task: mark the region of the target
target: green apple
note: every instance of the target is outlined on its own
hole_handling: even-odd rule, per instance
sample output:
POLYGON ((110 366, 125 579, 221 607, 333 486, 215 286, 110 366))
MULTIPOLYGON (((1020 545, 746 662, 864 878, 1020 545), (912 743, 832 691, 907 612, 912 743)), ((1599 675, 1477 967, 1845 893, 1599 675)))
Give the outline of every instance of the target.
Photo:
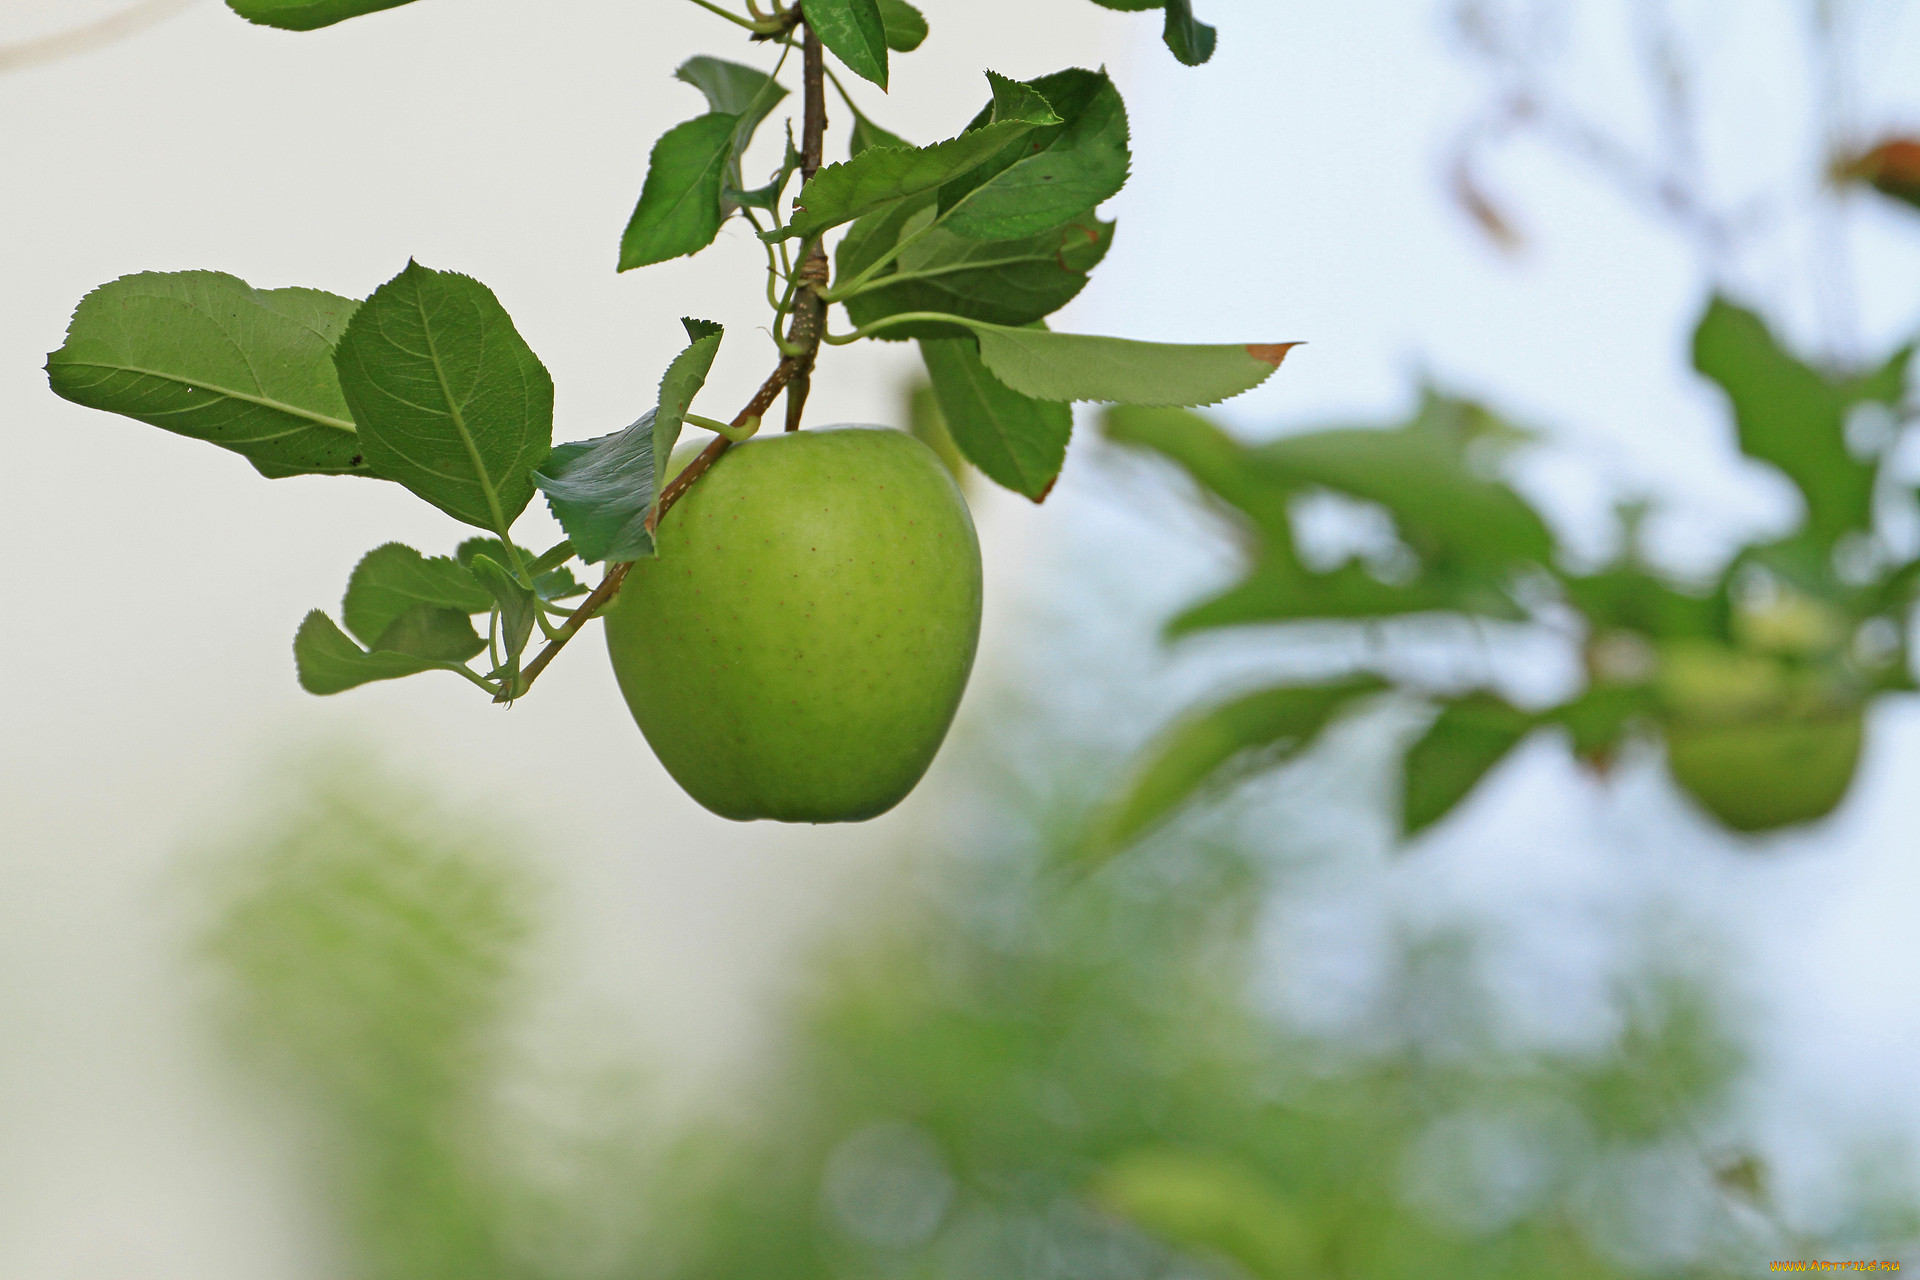
POLYGON ((940 458, 908 433, 872 428, 841 428, 755 438, 728 450, 659 524, 655 558, 636 562, 606 618, 609 650, 621 690, 643 734, 669 772, 694 799, 723 817, 821 823, 866 820, 893 807, 918 783, 945 737, 971 670, 979 632, 982 595, 979 545, 965 502, 940 458))
POLYGON ((1821 715, 1726 723, 1672 723, 1666 729, 1668 764, 1675 781, 1729 828, 1744 832, 1758 832, 1811 821, 1828 815, 1845 796, 1855 772, 1863 744, 1863 711, 1855 707, 1821 715))

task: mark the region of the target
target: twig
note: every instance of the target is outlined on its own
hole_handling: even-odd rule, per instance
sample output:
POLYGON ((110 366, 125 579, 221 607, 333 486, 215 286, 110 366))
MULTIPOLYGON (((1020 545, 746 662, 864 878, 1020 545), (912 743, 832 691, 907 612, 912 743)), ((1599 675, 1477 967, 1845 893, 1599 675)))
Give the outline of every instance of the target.
MULTIPOLYGON (((825 329, 825 302, 820 297, 830 273, 824 246, 816 241, 799 273, 800 280, 787 339, 789 352, 729 425, 743 429, 752 419, 762 418, 782 391, 789 392, 786 430, 798 429, 812 369, 825 329)), ((824 52, 818 36, 808 27, 803 46, 805 95, 801 170, 804 186, 822 167, 826 124, 824 52)), ((612 565, 600 584, 557 630, 554 636, 522 673, 515 689, 501 691, 495 702, 508 702, 511 696, 520 696, 580 629, 617 594, 631 567, 631 562, 612 565)), ((652 535, 668 511, 733 443, 724 435, 716 437, 663 489, 644 525, 652 535)))
POLYGON ((0 45, 0 73, 60 60, 95 50, 132 35, 188 7, 194 0, 144 0, 126 9, 89 23, 50 35, 9 45, 0 45))
MULTIPOLYGON (((810 389, 810 377, 824 330, 826 304, 821 297, 830 277, 824 242, 816 239, 798 274, 802 282, 795 301, 787 340, 790 348, 798 348, 798 366, 788 382, 785 431, 798 431, 810 389)), ((808 25, 803 46, 803 74, 805 98, 801 155, 802 193, 823 165, 826 112, 824 52, 817 33, 808 25)))
POLYGON ((503 688, 493 700, 497 703, 505 703, 522 694, 553 659, 561 648, 617 593, 631 567, 630 561, 611 565, 602 581, 560 627, 554 637, 522 672, 516 688, 503 688))

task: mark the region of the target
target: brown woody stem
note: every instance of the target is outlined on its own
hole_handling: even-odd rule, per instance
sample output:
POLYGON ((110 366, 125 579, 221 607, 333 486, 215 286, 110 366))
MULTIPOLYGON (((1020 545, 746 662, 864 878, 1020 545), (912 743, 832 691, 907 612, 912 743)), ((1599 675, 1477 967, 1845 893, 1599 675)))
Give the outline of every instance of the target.
POLYGON ((519 679, 503 689, 493 700, 497 703, 507 703, 524 693, 534 680, 551 662, 560 650, 618 591, 631 567, 630 561, 610 566, 601 582, 578 608, 569 616, 546 646, 520 674, 519 679))

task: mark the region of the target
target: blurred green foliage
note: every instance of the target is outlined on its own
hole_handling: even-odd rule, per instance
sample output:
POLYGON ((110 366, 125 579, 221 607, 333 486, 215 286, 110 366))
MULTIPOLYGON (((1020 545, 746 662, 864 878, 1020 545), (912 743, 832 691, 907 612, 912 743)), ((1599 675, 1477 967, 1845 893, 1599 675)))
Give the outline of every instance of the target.
POLYGON ((520 858, 474 823, 357 769, 334 771, 321 767, 287 808, 212 862, 213 915, 201 939, 220 1023, 237 1056, 293 1111, 322 1188, 337 1214, 355 1275, 370 1280, 488 1280, 628 1275, 643 1144, 629 1099, 616 1088, 596 1100, 595 1130, 581 1137, 560 1130, 553 1109, 508 1106, 506 1086, 526 1074, 509 1036, 523 1004, 518 970, 532 936, 537 887, 520 858))
POLYGON ((356 1275, 375 1280, 865 1280, 1117 1280, 1244 1275, 1260 1280, 1601 1277, 1744 1274, 1754 1260, 1814 1247, 1771 1226, 1764 1165, 1749 1152, 1715 1146, 1742 1063, 1736 1040, 1701 981, 1657 969, 1622 986, 1617 1035, 1582 1052, 1517 1048, 1482 982, 1471 937, 1407 939, 1371 1010, 1340 1040, 1303 1035, 1256 999, 1273 884, 1258 862, 1234 848, 1158 839, 1091 876, 1061 877, 1055 850, 1013 846, 920 860, 913 890, 821 958, 786 1045, 752 1090, 715 1099, 715 1117, 666 1144, 647 1141, 627 1099, 584 1100, 590 1144, 556 1141, 551 1112, 502 1105, 528 1070, 511 1049, 519 959, 532 938, 528 877, 494 844, 356 779, 321 787, 223 862, 218 909, 205 937, 232 1043, 309 1120, 356 1275))
POLYGON ((1531 437, 1481 406, 1429 390, 1409 420, 1386 426, 1337 426, 1244 445, 1198 413, 1117 405, 1106 413, 1109 437, 1172 460, 1247 538, 1249 567, 1240 582, 1172 618, 1168 635, 1242 626, 1347 626, 1355 636, 1353 672, 1323 686, 1292 685, 1197 709, 1167 732, 1085 848, 1105 856, 1192 800, 1247 771, 1298 755, 1331 719, 1322 704, 1352 700, 1356 679, 1372 671, 1431 710, 1427 728, 1404 753, 1398 826, 1410 838, 1446 816, 1533 732, 1555 731, 1581 762, 1602 769, 1633 739, 1662 741, 1674 780, 1726 828, 1759 832, 1825 817, 1845 796, 1861 756, 1865 709, 1875 697, 1914 691, 1910 629, 1920 586, 1920 554, 1897 526, 1910 515, 1910 494, 1900 492, 1895 450, 1920 414, 1909 393, 1910 344, 1866 369, 1832 369, 1791 352, 1756 313, 1716 296, 1701 315, 1691 344, 1695 368, 1724 394, 1740 451, 1790 480, 1803 504, 1796 528, 1740 546, 1709 581, 1687 581, 1652 564, 1639 537, 1644 508, 1622 507, 1613 561, 1586 566, 1507 478, 1506 457, 1531 437), (1439 616, 1466 623, 1436 645, 1473 654, 1487 645, 1482 620, 1574 646, 1583 682, 1551 705, 1513 705, 1500 687, 1441 688, 1394 670, 1381 622, 1439 616), (1304 504, 1327 496, 1378 515, 1383 535, 1324 560, 1302 538, 1304 504), (1244 707, 1261 698, 1303 710, 1299 715, 1247 716, 1244 707))

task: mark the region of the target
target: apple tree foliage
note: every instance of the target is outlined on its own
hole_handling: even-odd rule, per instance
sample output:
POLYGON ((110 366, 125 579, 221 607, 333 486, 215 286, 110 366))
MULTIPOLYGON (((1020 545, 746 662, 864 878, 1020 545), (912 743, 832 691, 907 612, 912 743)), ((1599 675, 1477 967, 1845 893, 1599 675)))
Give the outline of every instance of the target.
MULTIPOLYGON (((1129 120, 1107 73, 1074 67, 1024 83, 987 71, 978 113, 955 119, 953 136, 919 146, 878 125, 857 106, 833 65, 886 90, 896 60, 929 38, 928 19, 906 0, 771 0, 771 9, 692 0, 733 27, 744 61, 693 55, 675 73, 705 106, 654 142, 630 218, 608 228, 609 255, 623 272, 706 251, 730 218, 750 222, 765 258, 777 365, 750 405, 726 420, 693 411, 724 334, 717 323, 688 319, 686 349, 663 361, 659 394, 624 431, 556 444, 552 379, 491 289, 469 276, 412 262, 364 299, 308 288, 260 289, 218 270, 135 273, 88 293, 46 368, 56 394, 239 453, 266 478, 349 474, 399 484, 476 533, 438 555, 390 542, 369 552, 351 572, 338 617, 312 610, 293 644, 300 684, 316 695, 436 669, 458 674, 503 703, 522 695, 552 656, 611 599, 631 561, 654 556, 657 521, 730 443, 752 434, 783 391, 788 429, 798 428, 818 347, 868 339, 919 343, 939 408, 958 452, 994 481, 1040 502, 1063 465, 1075 400, 1166 407, 1209 405, 1259 385, 1281 364, 1287 344, 1176 345, 1055 332, 1044 321, 1081 291, 1116 232, 1098 212, 1130 176, 1129 120), (539 493, 567 536, 544 551, 520 546, 512 529, 539 493), (794 109, 776 165, 750 175, 749 147, 782 107, 794 109), (661 470, 688 425, 717 436, 669 486, 661 470), (846 108, 845 159, 829 164, 823 154, 829 83, 846 108), (573 562, 607 566, 591 592, 573 562)), ((228 0, 241 18, 301 32, 394 8, 411 0, 228 0)), ((1183 0, 1094 0, 1112 10, 1162 10, 1168 48, 1188 65, 1207 61, 1216 37, 1183 0)))
MULTIPOLYGON (((1500 454, 1525 434, 1477 405, 1430 392, 1411 420, 1386 426, 1338 426, 1245 445, 1202 416, 1180 409, 1116 406, 1105 413, 1108 437, 1172 461, 1245 532, 1251 552, 1243 578, 1171 619, 1170 636, 1237 627, 1344 627, 1378 636, 1383 623, 1449 617, 1473 624, 1431 634, 1474 635, 1477 624, 1530 628, 1577 644, 1582 680, 1553 705, 1517 705, 1493 688, 1437 688, 1386 670, 1377 647, 1338 680, 1267 688, 1191 712, 1164 732, 1086 846, 1090 857, 1114 852, 1211 789, 1300 755, 1341 714, 1390 689, 1425 702, 1431 718, 1403 752, 1398 803, 1400 832, 1411 838, 1446 816, 1530 736, 1553 734, 1583 763, 1600 770, 1632 739, 1660 739, 1673 779, 1724 826, 1747 833, 1822 818, 1843 799, 1861 756, 1865 710, 1878 697, 1915 691, 1911 620, 1920 596, 1920 559, 1896 527, 1914 505, 1892 465, 1894 446, 1920 416, 1909 374, 1913 344, 1863 368, 1826 368, 1791 351, 1754 311, 1716 295, 1692 333, 1693 367, 1720 390, 1741 452, 1784 476, 1798 492, 1803 512, 1791 533, 1742 545, 1710 581, 1687 581, 1659 569, 1641 552, 1635 508, 1622 507, 1621 550, 1611 564, 1582 566, 1539 512, 1501 475, 1500 454), (1302 500, 1329 493, 1388 516, 1391 547, 1320 564, 1302 548, 1302 500)), ((1912 144, 1882 146, 1854 166, 1856 178, 1910 202, 1920 182, 1898 187, 1912 144)))

